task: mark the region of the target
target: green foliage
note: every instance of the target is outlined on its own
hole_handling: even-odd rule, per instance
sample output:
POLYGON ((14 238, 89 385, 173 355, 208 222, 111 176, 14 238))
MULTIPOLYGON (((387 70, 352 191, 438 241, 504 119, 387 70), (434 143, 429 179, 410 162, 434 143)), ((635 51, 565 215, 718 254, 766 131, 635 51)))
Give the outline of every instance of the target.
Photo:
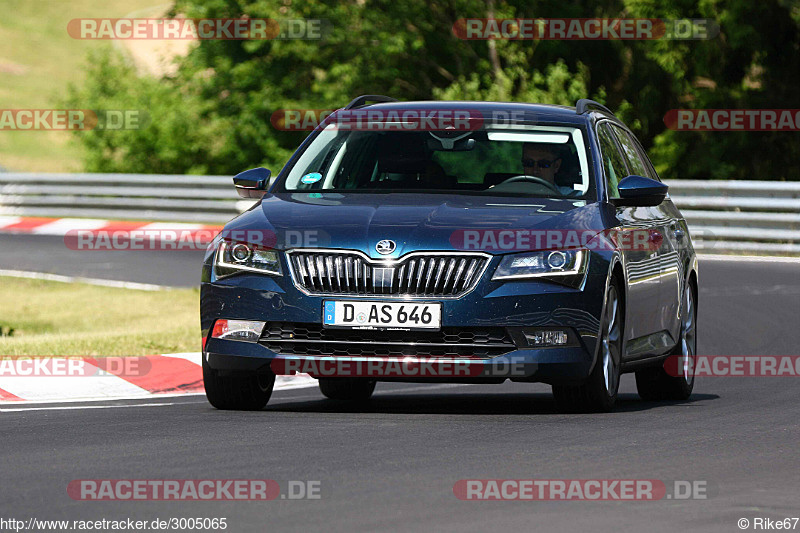
MULTIPOLYGON (((527 70, 524 64, 520 63, 503 68, 496 76, 488 73, 481 76, 476 73, 471 74, 468 78, 461 77, 445 88, 433 90, 433 97, 442 100, 473 100, 539 102, 561 105, 574 105, 578 99, 588 97, 588 69, 582 63, 578 63, 578 72, 572 73, 563 60, 558 60, 555 64, 547 65, 544 72, 527 70)), ((603 91, 593 97, 599 100, 603 100, 603 91)))
POLYGON ((796 179, 800 172, 800 146, 794 133, 675 132, 667 129, 662 118, 672 108, 796 108, 800 71, 800 18, 797 7, 781 0, 606 0, 599 3, 587 1, 467 0, 316 0, 304 2, 265 0, 177 0, 172 12, 190 17, 252 17, 280 19, 326 19, 334 29, 324 40, 202 41, 181 62, 176 75, 159 79, 138 76, 121 58, 107 51, 91 60, 85 85, 70 92, 71 103, 92 102, 91 108, 146 109, 152 118, 148 129, 83 133, 79 137, 88 149, 88 171, 234 173, 260 164, 278 170, 305 136, 301 133, 276 131, 269 122, 273 112, 284 108, 321 109, 340 107, 358 94, 387 94, 402 100, 449 99, 537 102, 573 105, 578 98, 591 97, 611 107, 640 137, 664 178, 796 179), (463 41, 451 31, 456 20, 469 17, 589 17, 708 18, 718 22, 721 35, 709 40, 599 41, 463 41))
POLYGON ((269 123, 254 123, 250 116, 221 116, 215 102, 202 96, 194 83, 184 83, 179 78, 158 80, 150 77, 140 77, 133 66, 109 47, 91 55, 87 82, 79 89, 71 87, 64 105, 70 108, 83 108, 125 110, 138 110, 146 113, 149 118, 142 129, 100 130, 82 131, 75 134, 86 148, 86 170, 92 172, 227 174, 234 169, 263 164, 273 164, 292 152, 281 148, 269 134, 269 123), (281 158, 270 160, 240 151, 235 139, 241 135, 248 135, 261 146, 281 158))

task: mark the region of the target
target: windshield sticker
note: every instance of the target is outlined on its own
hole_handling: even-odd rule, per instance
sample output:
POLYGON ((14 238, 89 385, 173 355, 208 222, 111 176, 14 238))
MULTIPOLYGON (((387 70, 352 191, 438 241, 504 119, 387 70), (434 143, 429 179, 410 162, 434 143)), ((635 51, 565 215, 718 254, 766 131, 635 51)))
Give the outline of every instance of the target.
POLYGON ((301 182, 305 184, 312 184, 317 182, 322 179, 322 174, 317 172, 313 172, 315 173, 310 173, 305 175, 301 178, 301 182))

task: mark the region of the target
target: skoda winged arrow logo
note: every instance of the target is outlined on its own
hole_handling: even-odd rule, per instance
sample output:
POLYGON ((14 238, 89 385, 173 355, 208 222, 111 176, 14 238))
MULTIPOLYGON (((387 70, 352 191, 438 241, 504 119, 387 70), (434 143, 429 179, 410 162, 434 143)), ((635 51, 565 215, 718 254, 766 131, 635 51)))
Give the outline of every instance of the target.
POLYGON ((376 251, 380 254, 384 255, 391 254, 396 248, 396 243, 391 240, 386 239, 378 241, 375 247, 376 251))

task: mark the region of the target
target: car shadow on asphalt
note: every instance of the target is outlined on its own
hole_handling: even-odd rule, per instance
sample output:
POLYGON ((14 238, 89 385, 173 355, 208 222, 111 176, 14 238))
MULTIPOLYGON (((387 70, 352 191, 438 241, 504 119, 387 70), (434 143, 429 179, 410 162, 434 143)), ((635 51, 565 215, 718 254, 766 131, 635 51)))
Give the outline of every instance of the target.
MULTIPOLYGON (((455 394, 428 394, 387 392, 375 394, 369 401, 358 403, 323 399, 299 401, 290 399, 269 404, 264 411, 303 413, 372 413, 395 414, 454 414, 515 415, 564 415, 556 407, 552 394, 546 393, 476 394, 465 393, 455 394)), ((615 410, 610 414, 652 410, 674 407, 699 407, 705 401, 719 399, 717 394, 693 394, 687 401, 643 401, 635 394, 621 394, 615 410)))

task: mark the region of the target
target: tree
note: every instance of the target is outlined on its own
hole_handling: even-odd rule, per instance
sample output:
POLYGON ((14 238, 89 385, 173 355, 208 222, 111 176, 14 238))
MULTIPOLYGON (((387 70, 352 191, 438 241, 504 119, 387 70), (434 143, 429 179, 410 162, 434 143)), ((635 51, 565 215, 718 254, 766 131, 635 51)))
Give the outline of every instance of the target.
POLYGON ((597 2, 444 0, 432 3, 421 0, 318 0, 303 2, 264 0, 177 0, 172 12, 190 17, 226 18, 325 19, 332 29, 324 40, 203 40, 185 57, 174 75, 158 80, 140 78, 120 60, 107 57, 91 66, 87 85, 73 92, 74 99, 121 108, 122 104, 144 106, 151 112, 153 131, 97 132, 81 137, 90 151, 87 168, 123 171, 233 173, 259 164, 279 169, 303 138, 304 133, 278 131, 270 126, 270 116, 278 109, 319 109, 340 107, 358 94, 387 94, 402 100, 447 99, 522 101, 573 105, 578 98, 590 96, 607 104, 640 136, 663 177, 793 179, 800 174, 800 147, 793 133, 692 133, 667 130, 662 118, 672 108, 796 107, 800 60, 798 9, 775 0, 754 4, 744 0, 607 0, 597 2), (722 28, 718 38, 698 41, 609 41, 461 40, 454 35, 453 26, 460 18, 585 17, 711 18, 722 28))

